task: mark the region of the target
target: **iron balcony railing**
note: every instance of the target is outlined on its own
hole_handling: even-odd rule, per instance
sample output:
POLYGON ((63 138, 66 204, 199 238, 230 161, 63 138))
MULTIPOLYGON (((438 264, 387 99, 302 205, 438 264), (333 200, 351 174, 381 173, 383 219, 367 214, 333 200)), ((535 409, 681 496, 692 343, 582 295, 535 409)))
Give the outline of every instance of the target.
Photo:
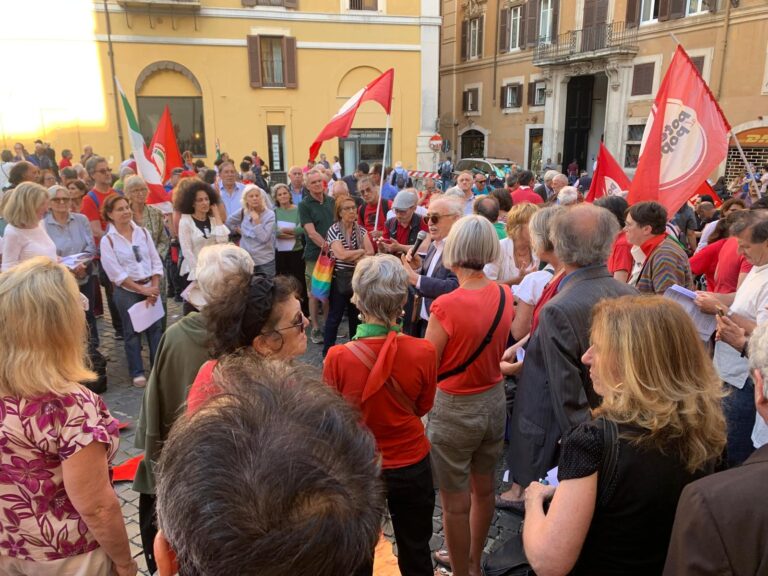
POLYGON ((535 48, 533 62, 537 65, 562 63, 587 59, 592 59, 598 56, 616 54, 632 54, 638 52, 637 35, 637 27, 627 27, 625 22, 611 22, 571 31, 557 36, 554 42, 546 40, 540 40, 535 48))

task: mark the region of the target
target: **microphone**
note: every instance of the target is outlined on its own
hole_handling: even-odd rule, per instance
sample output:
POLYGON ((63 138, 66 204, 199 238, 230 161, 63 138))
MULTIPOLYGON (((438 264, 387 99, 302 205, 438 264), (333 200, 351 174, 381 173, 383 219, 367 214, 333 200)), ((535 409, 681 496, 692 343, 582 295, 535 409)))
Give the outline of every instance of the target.
POLYGON ((418 232, 416 241, 408 253, 411 259, 415 254, 417 249, 421 244, 427 236, 427 232, 422 230, 418 232))

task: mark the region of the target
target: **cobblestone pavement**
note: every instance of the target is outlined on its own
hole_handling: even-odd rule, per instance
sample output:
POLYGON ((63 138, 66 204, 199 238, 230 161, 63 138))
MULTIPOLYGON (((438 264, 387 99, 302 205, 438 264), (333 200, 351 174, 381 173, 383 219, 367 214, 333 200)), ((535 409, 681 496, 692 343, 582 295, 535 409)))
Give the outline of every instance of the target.
MULTIPOLYGON (((130 422, 129 427, 121 431, 120 447, 114 461, 116 465, 141 453, 134 446, 134 436, 141 405, 143 390, 133 387, 127 371, 127 365, 122 341, 115 340, 108 313, 106 310, 104 318, 98 320, 101 343, 100 350, 108 359, 108 388, 103 397, 112 415, 121 421, 130 422)), ((130 481, 116 484, 116 492, 121 504, 132 552, 138 563, 141 574, 148 575, 143 553, 139 530, 138 503, 139 494, 132 490, 130 481)), ((502 511, 496 513, 489 532, 486 550, 490 549, 496 541, 505 539, 519 530, 520 518, 514 514, 502 511)), ((431 542, 431 549, 436 550, 443 546, 444 541, 439 497, 433 520, 434 532, 431 542)), ((300 360, 320 368, 322 362, 321 353, 322 345, 316 345, 309 342, 307 352, 300 360)), ((170 325, 181 317, 181 305, 171 301, 168 304, 168 324, 170 325)), ((388 538, 392 538, 391 524, 385 520, 384 533, 388 538)), ((145 367, 149 367, 147 346, 143 345, 145 367)), ((500 461, 498 473, 500 481, 503 467, 500 461)), ((497 490, 501 491, 501 484, 499 480, 497 490)), ((341 325, 346 329, 346 321, 341 325)))

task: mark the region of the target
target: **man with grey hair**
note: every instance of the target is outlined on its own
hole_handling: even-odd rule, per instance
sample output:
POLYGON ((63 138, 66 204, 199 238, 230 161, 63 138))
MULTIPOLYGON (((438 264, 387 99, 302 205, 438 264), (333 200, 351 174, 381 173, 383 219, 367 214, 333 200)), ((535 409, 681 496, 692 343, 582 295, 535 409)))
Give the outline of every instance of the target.
MULTIPOLYGON (((768 564, 768 549, 765 545, 768 527, 768 500, 764 499, 765 484, 768 473, 768 445, 764 445, 751 455, 741 466, 697 480, 684 488, 679 500, 664 572, 665 576, 717 574, 762 574, 768 564)), ((763 324, 752 332, 749 342, 750 367, 755 388, 754 402, 760 423, 768 423, 768 324, 763 324)))
POLYGON ((552 188, 553 194, 547 199, 551 201, 555 199, 559 194, 561 190, 569 184, 568 179, 564 174, 556 173, 552 179, 552 188))
POLYGON ((593 306, 602 299, 637 294, 636 289, 612 278, 605 264, 618 230, 618 221, 609 211, 589 204, 580 204, 558 214, 553 221, 550 235, 556 256, 564 266, 564 273, 560 280, 554 296, 542 307, 529 341, 518 386, 512 418, 512 430, 510 444, 510 464, 514 485, 508 493, 512 498, 497 500, 498 507, 516 510, 523 510, 523 489, 531 482, 543 477, 557 464, 560 437, 574 426, 589 419, 591 410, 600 404, 599 398, 593 389, 588 367, 581 363, 581 357, 589 347, 589 333, 593 306))
MULTIPOLYGON (((536 185, 533 191, 539 195, 545 202, 556 196, 556 192, 553 188, 553 180, 559 173, 555 170, 547 170, 544 174, 543 183, 536 185)), ((521 182, 521 185, 528 185, 521 182)))
POLYGON ((580 201, 579 195, 580 197, 579 191, 575 187, 571 186, 565 186, 560 189, 557 195, 557 204, 561 205, 566 207, 578 204, 580 201))

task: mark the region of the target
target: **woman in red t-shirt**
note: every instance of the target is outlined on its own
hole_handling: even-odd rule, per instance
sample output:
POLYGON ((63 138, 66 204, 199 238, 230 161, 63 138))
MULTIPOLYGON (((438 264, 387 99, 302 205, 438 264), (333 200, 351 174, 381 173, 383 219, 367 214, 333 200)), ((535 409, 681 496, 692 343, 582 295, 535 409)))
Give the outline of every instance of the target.
POLYGON ((305 330, 309 322, 302 312, 296 282, 289 277, 281 276, 270 278, 257 275, 252 277, 248 286, 243 286, 242 290, 228 290, 220 297, 211 297, 202 312, 211 336, 211 352, 214 359, 203 364, 188 394, 187 401, 187 413, 193 413, 210 398, 221 391, 213 381, 213 374, 217 364, 227 355, 243 351, 252 352, 261 357, 288 360, 301 355, 306 351, 307 340, 305 330))
POLYGON ((595 201, 594 205, 607 209, 615 216, 620 226, 620 232, 615 238, 607 264, 608 269, 615 279, 625 283, 627 282, 631 274, 634 262, 631 252, 632 245, 627 241, 624 229, 626 212, 629 206, 626 200, 619 196, 603 196, 595 201))
MULTIPOLYGON (((341 393, 348 402, 360 409, 363 421, 375 436, 382 459, 383 476, 398 550, 398 564, 402 574, 412 576, 432 576, 433 569, 429 543, 433 533, 432 519, 435 498, 430 460, 430 444, 425 435, 421 419, 433 405, 437 374, 437 355, 433 344, 429 341, 402 334, 398 322, 407 297, 408 277, 400 261, 391 255, 364 258, 357 265, 352 281, 353 301, 361 313, 363 321, 351 342, 331 347, 325 359, 323 375, 326 382, 341 393)), ((373 567, 371 563, 355 572, 355 576, 371 575, 373 567)))
POLYGON ((432 444, 432 459, 441 499, 448 552, 454 576, 480 574, 480 562, 487 533, 494 511, 494 472, 503 448, 505 425, 505 392, 499 364, 509 335, 514 312, 512 296, 509 287, 492 282, 483 274, 483 266, 497 259, 500 250, 498 237, 492 224, 480 215, 463 216, 450 230, 443 252, 443 264, 455 273, 459 282, 459 288, 436 299, 431 306, 426 338, 435 345, 439 362, 438 390, 427 427, 428 437, 432 444))

